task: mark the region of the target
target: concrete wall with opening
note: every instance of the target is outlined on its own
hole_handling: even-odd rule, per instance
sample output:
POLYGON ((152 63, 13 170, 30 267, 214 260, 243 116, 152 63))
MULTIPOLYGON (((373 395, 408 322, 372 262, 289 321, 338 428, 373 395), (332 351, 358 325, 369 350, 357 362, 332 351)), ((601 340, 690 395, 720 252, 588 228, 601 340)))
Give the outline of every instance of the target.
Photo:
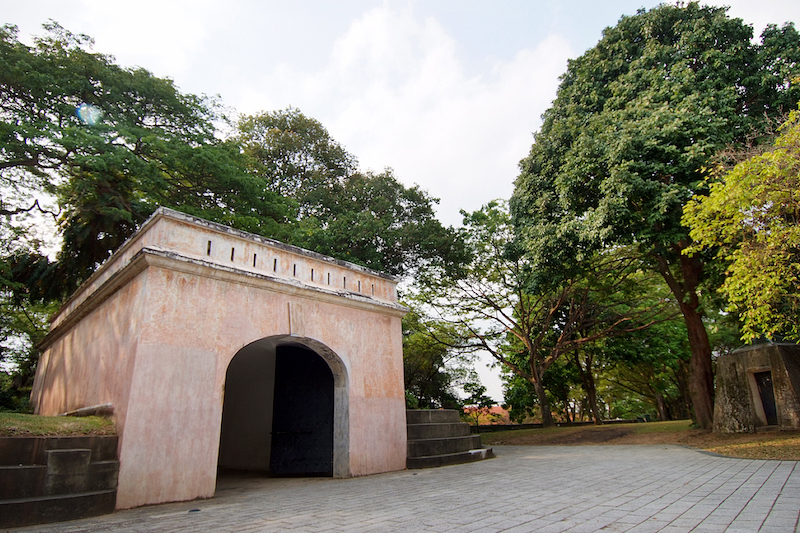
POLYGON ((751 432, 767 427, 800 429, 800 345, 785 343, 770 343, 743 347, 717 359, 714 431, 726 433, 751 432))
MULTIPOLYGON (((347 477, 404 469, 406 456, 405 406, 403 384, 401 319, 406 310, 397 303, 396 278, 162 208, 69 299, 55 317, 41 356, 31 400, 38 414, 52 415, 91 405, 113 403, 120 437, 117 508, 213 496, 219 462, 234 461, 220 441, 228 373, 234 358, 256 358, 243 368, 270 374, 270 361, 256 361, 258 354, 283 346, 301 347, 324 359, 334 380, 333 476, 347 477)), ((268 403, 267 393, 249 389, 238 400, 268 403)), ((254 464, 264 460, 251 448, 243 451, 254 464)), ((235 380, 247 381, 237 362, 233 363, 235 380)), ((266 442, 264 428, 252 431, 254 439, 266 442)), ((266 404, 259 415, 265 425, 269 409, 266 404)))
POLYGON ((221 471, 238 470, 262 472, 277 475, 325 475, 343 477, 349 476, 349 433, 348 378, 344 363, 330 350, 312 339, 271 337, 254 342, 238 351, 230 363, 226 376, 218 465, 221 471))

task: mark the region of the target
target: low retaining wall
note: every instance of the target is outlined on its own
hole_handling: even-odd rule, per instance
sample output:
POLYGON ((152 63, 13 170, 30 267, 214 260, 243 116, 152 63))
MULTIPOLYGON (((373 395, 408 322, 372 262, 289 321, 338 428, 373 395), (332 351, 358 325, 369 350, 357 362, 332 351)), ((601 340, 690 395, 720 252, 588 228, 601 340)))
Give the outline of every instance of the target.
POLYGON ((119 465, 117 458, 117 436, 87 436, 83 437, 10 437, 0 438, 0 528, 14 527, 75 519, 111 513, 115 509, 117 480, 119 465))
MULTIPOLYGON (((497 424, 474 426, 470 425, 472 433, 487 433, 503 431, 508 431, 530 429, 539 429, 543 428, 543 424, 539 423, 532 423, 530 424, 497 424)), ((643 419, 626 419, 604 420, 601 425, 627 424, 647 421, 643 419)), ((564 423, 557 423, 555 427, 573 427, 594 425, 593 421, 580 421, 582 422, 564 423)))

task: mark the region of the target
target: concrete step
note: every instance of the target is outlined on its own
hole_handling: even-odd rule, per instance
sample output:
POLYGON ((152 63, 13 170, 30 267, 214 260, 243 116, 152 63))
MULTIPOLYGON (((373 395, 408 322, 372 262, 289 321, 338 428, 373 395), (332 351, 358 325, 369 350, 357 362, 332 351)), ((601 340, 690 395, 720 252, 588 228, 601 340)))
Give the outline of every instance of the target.
POLYGON ((473 462, 494 457, 493 452, 491 448, 481 448, 458 453, 418 457, 411 457, 407 458, 407 469, 416 469, 431 468, 473 462))
POLYGON ((425 424, 409 424, 407 427, 407 436, 409 440, 453 437, 470 435, 471 431, 469 425, 464 423, 457 423, 425 424))
POLYGON ((24 498, 31 498, 73 493, 103 491, 116 489, 118 475, 119 463, 116 459, 112 461, 99 461, 86 464, 84 468, 63 468, 59 470, 53 466, 37 465, 0 466, 0 501, 24 498))
POLYGON ((408 457, 416 457, 458 453, 481 447, 480 436, 477 435, 464 436, 432 439, 412 440, 408 440, 408 457))
POLYGON ((445 423, 460 423, 459 412, 455 410, 407 410, 407 424, 411 425, 418 424, 445 423))
POLYGON ((71 520, 108 514, 114 512, 116 497, 116 490, 106 490, 73 494, 5 500, 0 501, 0 528, 6 528, 71 520))
POLYGON ((48 460, 47 451, 63 449, 90 449, 92 461, 117 460, 118 436, 87 436, 85 437, 8 437, 0 438, 0 466, 37 465, 46 465, 48 460))

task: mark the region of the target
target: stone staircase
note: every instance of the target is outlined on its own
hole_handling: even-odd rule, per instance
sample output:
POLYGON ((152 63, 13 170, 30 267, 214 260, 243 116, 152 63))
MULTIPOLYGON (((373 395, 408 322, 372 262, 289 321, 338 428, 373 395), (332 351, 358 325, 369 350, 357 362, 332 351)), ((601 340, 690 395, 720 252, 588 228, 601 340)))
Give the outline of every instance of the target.
POLYGON ((18 437, 0 438, 0 528, 5 528, 77 519, 114 512, 119 464, 117 457, 117 436, 98 437, 18 437))
POLYGON ((452 410, 407 410, 407 435, 408 439, 407 469, 417 469, 443 466, 471 462, 493 457, 491 448, 482 448, 480 435, 471 435, 469 425, 460 421, 458 411, 452 410))

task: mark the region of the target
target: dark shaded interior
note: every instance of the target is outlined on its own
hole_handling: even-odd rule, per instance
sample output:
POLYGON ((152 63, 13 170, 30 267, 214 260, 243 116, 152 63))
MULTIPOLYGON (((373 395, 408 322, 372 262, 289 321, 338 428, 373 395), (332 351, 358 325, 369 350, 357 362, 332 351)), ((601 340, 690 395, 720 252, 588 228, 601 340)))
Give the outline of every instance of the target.
POLYGON ((248 345, 238 352, 229 365, 226 378, 218 464, 221 475, 243 473, 302 476, 332 475, 333 469, 334 381, 332 372, 325 360, 312 350, 303 346, 286 344, 276 345, 265 340, 248 345))

